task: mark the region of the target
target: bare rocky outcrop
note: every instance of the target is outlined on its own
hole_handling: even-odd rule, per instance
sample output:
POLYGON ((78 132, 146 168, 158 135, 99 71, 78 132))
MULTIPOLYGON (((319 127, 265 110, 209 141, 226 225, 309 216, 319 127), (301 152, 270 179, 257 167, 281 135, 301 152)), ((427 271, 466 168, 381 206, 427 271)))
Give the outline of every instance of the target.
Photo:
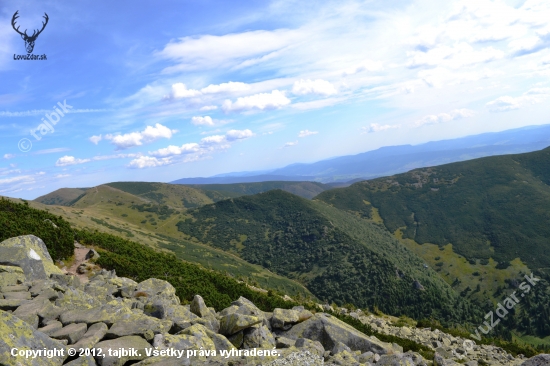
MULTIPOLYGON (((425 344, 430 341, 436 350, 435 360, 426 360, 416 353, 403 351, 400 346, 383 342, 375 337, 368 336, 327 313, 312 313, 300 306, 290 309, 274 309, 271 313, 264 312, 244 297, 237 299, 227 308, 218 310, 207 307, 201 295, 196 295, 189 305, 181 304, 173 285, 163 280, 151 279, 138 283, 128 278, 118 277, 114 271, 100 270, 85 283, 73 275, 63 275, 51 270, 51 259, 34 249, 41 259, 29 258, 42 263, 40 267, 24 258, 20 261, 9 261, 10 273, 18 276, 0 276, 0 365, 89 365, 114 366, 127 364, 144 365, 242 365, 359 365, 363 366, 422 365, 452 365, 455 354, 444 347, 456 344, 458 340, 444 334, 438 334, 438 341, 433 341, 430 335, 404 327, 398 331, 404 338, 415 339, 425 344), (26 358, 18 352, 61 349, 63 356, 26 358), (69 349, 100 349, 100 354, 83 354, 81 358, 68 355, 69 349), (17 348, 15 356, 10 353, 17 348)), ((518 365, 525 361, 504 354, 478 364, 504 365, 518 365)), ((23 244, 31 243, 35 249, 38 237, 21 237, 7 244, 22 243, 17 250, 28 254, 29 248, 23 244)), ((526 366, 543 365, 548 360, 544 354, 527 361, 526 366)), ((464 354, 482 357, 490 354, 489 350, 476 346, 477 351, 469 353, 468 349, 464 354)), ((350 315, 375 325, 377 320, 353 311, 350 315)), ((391 333, 394 329, 378 320, 377 329, 391 333)), ((471 366, 479 363, 462 358, 471 366)), ((493 349, 493 355, 502 353, 493 349)))

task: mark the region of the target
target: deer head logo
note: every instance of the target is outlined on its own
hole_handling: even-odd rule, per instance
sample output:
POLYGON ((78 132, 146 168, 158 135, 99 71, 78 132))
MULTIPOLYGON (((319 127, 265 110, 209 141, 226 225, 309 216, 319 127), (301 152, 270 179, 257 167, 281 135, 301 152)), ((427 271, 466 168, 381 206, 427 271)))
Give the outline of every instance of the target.
POLYGON ((27 30, 24 32, 19 31, 19 25, 16 29, 16 19, 19 18, 18 11, 16 11, 12 18, 12 26, 15 31, 20 34, 22 38, 25 42, 25 46, 28 54, 32 53, 34 48, 35 42, 39 34, 43 31, 47 24, 49 19, 48 15, 45 12, 45 22, 41 22, 43 23, 42 29, 38 30, 34 30, 33 34, 30 37, 27 33, 27 30))

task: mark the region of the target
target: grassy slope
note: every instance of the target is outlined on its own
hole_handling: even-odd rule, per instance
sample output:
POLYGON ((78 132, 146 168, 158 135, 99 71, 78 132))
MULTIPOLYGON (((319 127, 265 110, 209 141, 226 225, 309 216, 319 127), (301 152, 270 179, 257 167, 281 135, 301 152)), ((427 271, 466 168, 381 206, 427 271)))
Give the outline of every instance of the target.
POLYGON ((56 205, 69 206, 86 192, 87 188, 63 188, 37 198, 34 201, 42 203, 48 205, 56 205))
MULTIPOLYGON (((177 230, 176 223, 187 217, 183 210, 174 212, 167 217, 154 212, 140 211, 131 206, 146 204, 152 200, 127 193, 106 185, 102 185, 88 190, 87 194, 83 197, 72 207, 45 205, 35 201, 28 202, 32 207, 48 211, 67 220, 76 228, 86 228, 123 237, 151 247, 175 252, 178 257, 192 263, 197 263, 205 267, 229 274, 237 278, 243 278, 250 282, 267 289, 271 288, 287 294, 292 297, 314 297, 305 287, 297 282, 271 272, 258 265, 251 264, 233 254, 196 242, 186 240, 184 235, 177 230)), ((182 202, 181 198, 173 203, 182 202)), ((182 187, 187 190, 191 188, 182 187)))
POLYGON ((493 157, 423 169, 418 169, 404 174, 357 183, 349 187, 323 192, 317 198, 338 208, 356 212, 368 218, 372 207, 377 208, 387 228, 393 232, 403 227, 403 237, 422 243, 432 243, 440 245, 452 244, 455 252, 469 259, 494 259, 498 262, 507 262, 519 257, 533 269, 550 268, 550 224, 550 169, 546 169, 550 163, 550 148, 534 153, 493 157))
POLYGON ((391 314, 405 314, 417 318, 435 316, 444 321, 462 321, 471 317, 476 311, 460 299, 454 291, 433 271, 423 266, 423 262, 382 228, 356 219, 352 216, 319 202, 312 202, 279 190, 223 201, 189 211, 191 217, 179 223, 178 228, 191 238, 234 253, 252 263, 260 264, 279 274, 300 280, 317 296, 323 300, 354 304, 363 307, 377 307, 391 314), (415 279, 422 284, 426 290, 419 290, 414 287, 415 279))
MULTIPOLYGON (((544 278, 549 266, 550 206, 550 170, 546 168, 550 162, 550 148, 534 153, 493 157, 423 169, 419 169, 403 174, 357 183, 347 188, 326 191, 315 198, 352 213, 366 221, 373 220, 381 221, 406 246, 421 257, 462 295, 484 305, 489 301, 495 304, 515 289, 524 274, 533 271, 544 278)), ((550 291, 548 283, 544 282, 525 300, 518 317, 509 317, 505 325, 510 329, 518 329, 523 333, 545 335, 550 334, 550 325, 547 318, 541 315, 541 307, 550 300, 550 291)))

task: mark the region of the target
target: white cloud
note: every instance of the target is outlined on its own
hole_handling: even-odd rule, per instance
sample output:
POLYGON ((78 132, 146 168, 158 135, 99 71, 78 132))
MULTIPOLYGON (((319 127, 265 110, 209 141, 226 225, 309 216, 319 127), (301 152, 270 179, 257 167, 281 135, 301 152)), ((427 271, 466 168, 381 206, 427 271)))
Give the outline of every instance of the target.
POLYGON ((361 129, 362 133, 372 133, 379 132, 392 129, 398 129, 402 126, 400 125, 391 125, 385 124, 387 125, 381 125, 376 123, 372 123, 369 127, 362 127, 361 129))
POLYGON ((201 89, 201 92, 205 94, 221 93, 226 92, 237 92, 250 90, 250 85, 242 82, 231 82, 230 82, 218 84, 219 85, 212 84, 206 87, 201 89))
POLYGON ((69 177, 72 175, 68 174, 59 174, 54 177, 56 178, 64 178, 69 177))
POLYGON ((209 136, 202 139, 201 140, 201 145, 210 145, 221 144, 225 142, 226 142, 226 136, 224 135, 212 135, 214 136, 209 136))
POLYGON ((199 143, 188 143, 181 146, 176 146, 172 145, 155 151, 149 152, 149 156, 141 156, 131 161, 128 167, 142 169, 179 163, 195 161, 206 156, 210 153, 223 150, 230 148, 232 143, 239 140, 243 140, 254 136, 254 133, 248 129, 243 130, 229 130, 223 135, 213 135, 201 139, 199 143), (183 158, 178 158, 178 156, 183 156, 183 158))
POLYGON ((63 156, 56 161, 55 165, 59 167, 68 166, 73 165, 86 163, 92 161, 89 159, 78 159, 72 156, 63 156))
POLYGON ((293 83, 292 93, 296 95, 301 95, 314 94, 326 96, 337 94, 337 91, 333 84, 325 80, 319 79, 314 80, 308 79, 306 80, 302 79, 293 83))
POLYGON ((33 155, 39 155, 56 153, 69 151, 72 149, 66 148, 54 148, 50 149, 47 149, 39 150, 33 153, 33 155))
POLYGON ((532 88, 519 97, 505 96, 499 97, 494 100, 487 103, 486 106, 492 112, 502 112, 519 109, 528 105, 538 104, 550 97, 550 88, 532 88))
POLYGON ((313 135, 318 134, 318 131, 310 131, 306 129, 299 132, 298 137, 302 138, 313 135))
POLYGON ((288 142, 284 144, 282 148, 286 148, 291 147, 298 145, 298 141, 293 141, 295 142, 288 142))
POLYGON ((98 145, 98 144, 103 138, 101 134, 99 135, 95 135, 90 137, 89 140, 91 142, 96 145, 98 145))
POLYGON ((159 159, 155 157, 143 156, 133 160, 129 163, 129 167, 134 168, 142 169, 144 168, 157 167, 171 164, 173 159, 169 158, 163 158, 159 159))
POLYGON ((160 149, 149 153, 151 155, 157 157, 163 157, 175 155, 179 155, 192 153, 199 152, 200 148, 199 144, 195 143, 187 143, 189 144, 184 144, 180 146, 171 145, 165 148, 160 149))
POLYGON ((474 111, 466 109, 456 109, 448 113, 442 113, 435 115, 428 115, 419 120, 414 123, 414 127, 418 127, 426 125, 430 125, 448 122, 465 118, 473 117, 476 113, 474 111))
POLYGON ((352 66, 347 68, 342 72, 342 76, 347 76, 356 74, 361 73, 365 71, 373 72, 382 70, 383 69, 382 62, 378 61, 366 60, 365 61, 357 65, 352 66))
POLYGON ((126 134, 120 135, 106 135, 104 139, 109 140, 117 147, 117 150, 120 150, 142 145, 145 143, 150 143, 161 138, 165 138, 170 139, 176 131, 172 130, 167 127, 160 124, 161 123, 156 123, 155 127, 151 126, 147 126, 144 131, 138 132, 134 132, 126 134))
POLYGON ((221 108, 226 112, 237 111, 244 111, 256 109, 263 110, 275 109, 280 108, 291 103, 290 99, 285 96, 285 93, 278 90, 274 90, 270 93, 261 93, 245 97, 240 97, 234 103, 230 100, 225 100, 221 108))
POLYGON ((215 124, 213 120, 210 116, 203 116, 205 117, 199 116, 195 116, 191 118, 191 123, 195 125, 199 125, 214 126, 215 124))
POLYGON ((245 139, 254 136, 253 132, 248 129, 244 129, 246 130, 231 130, 226 133, 226 138, 228 141, 232 141, 245 139))
POLYGON ((26 175, 24 176, 20 176, 2 179, 0 179, 0 185, 17 183, 22 182, 27 182, 31 183, 35 181, 35 177, 30 175, 26 175))
POLYGON ((506 54, 501 50, 491 47, 487 47, 480 49, 476 49, 466 42, 462 42, 454 46, 440 45, 425 52, 421 51, 412 51, 407 54, 410 58, 408 66, 412 68, 423 66, 443 66, 455 69, 461 68, 468 65, 488 62, 503 58, 506 54))
POLYGON ((15 158, 17 156, 14 154, 8 154, 10 153, 6 154, 2 157, 7 160, 15 158))
POLYGON ((208 106, 204 106, 200 108, 200 111, 209 111, 218 109, 218 107, 214 105, 206 105, 208 106))
POLYGON ((172 88, 171 97, 175 99, 194 97, 202 95, 200 91, 192 89, 187 89, 186 85, 182 83, 177 83, 172 85, 172 88))
POLYGON ((259 58, 296 42, 302 38, 300 33, 293 30, 280 29, 272 31, 257 30, 248 32, 228 34, 219 36, 209 35, 204 35, 197 37, 184 37, 170 43, 158 54, 163 58, 175 60, 179 63, 164 70, 167 73, 185 70, 200 69, 209 69, 223 66, 228 67, 235 66, 241 63, 259 58))

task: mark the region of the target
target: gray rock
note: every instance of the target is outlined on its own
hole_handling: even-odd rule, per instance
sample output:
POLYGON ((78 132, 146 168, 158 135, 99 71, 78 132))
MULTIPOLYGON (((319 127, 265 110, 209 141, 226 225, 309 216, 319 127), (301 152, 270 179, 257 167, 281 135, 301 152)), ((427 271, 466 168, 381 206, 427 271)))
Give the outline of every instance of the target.
POLYGON ((83 323, 75 323, 68 325, 57 331, 50 334, 50 337, 57 339, 64 339, 68 340, 69 344, 73 344, 80 340, 87 330, 87 325, 83 323))
POLYGON ((34 323, 39 317, 46 320, 51 319, 56 319, 63 310, 51 304, 48 300, 44 299, 36 299, 31 301, 27 301, 15 310, 13 314, 19 318, 29 323, 34 323))
POLYGON ((522 363, 521 366, 543 366, 550 365, 550 354, 541 354, 536 356, 535 356, 522 363))
POLYGON ((86 253, 85 258, 86 260, 93 259, 98 259, 100 256, 96 250, 92 249, 91 249, 86 253))
POLYGON ((96 356, 95 358, 98 365, 103 366, 121 366, 130 361, 139 361, 147 358, 145 350, 153 347, 144 339, 138 336, 125 336, 117 339, 102 341, 96 344, 95 348, 101 349, 102 353, 105 357, 96 356), (125 355, 119 354, 109 355, 108 349, 115 350, 136 350, 137 354, 129 355, 125 355))
POLYGON ((16 266, 12 266, 0 265, 0 286, 16 285, 23 283, 26 279, 25 275, 23 271, 20 267, 16 266))
POLYGON ((295 346, 296 341, 288 338, 282 337, 277 337, 276 340, 276 347, 279 348, 289 348, 295 346))
POLYGON ((136 285, 136 294, 143 293, 150 299, 158 298, 163 299, 169 300, 172 304, 176 305, 180 304, 180 300, 176 295, 176 290, 171 284, 166 281, 152 278, 144 281, 136 285))
POLYGON ((220 322, 220 328, 219 332, 224 335, 228 336, 236 333, 244 329, 252 327, 254 325, 261 323, 261 319, 255 316, 252 316, 234 313, 221 317, 220 322))
POLYGON ((47 279, 53 273, 63 273, 54 264, 43 241, 32 234, 8 239, 0 243, 0 265, 15 266, 20 267, 23 271, 27 280, 30 281, 36 279, 47 279))
POLYGON ((108 328, 105 323, 95 323, 89 327, 87 331, 78 342, 74 344, 74 348, 78 349, 79 348, 87 349, 88 348, 93 348, 99 341, 103 339, 103 338, 107 332, 108 328))
POLYGON ((26 300, 18 299, 12 299, 8 300, 4 299, 0 299, 0 310, 5 311, 12 311, 16 309, 22 305, 23 303, 27 302, 26 300))
POLYGON ((244 330, 243 334, 244 334, 243 348, 246 349, 258 348, 265 349, 271 349, 276 347, 276 343, 275 339, 269 329, 264 325, 256 327, 252 327, 244 330))
POLYGON ((283 358, 278 359, 269 363, 265 364, 265 366, 320 366, 324 365, 323 358, 306 350, 307 351, 294 352, 288 355, 283 358))
POLYGON ((287 330, 291 328, 294 324, 298 323, 300 319, 299 316, 299 312, 295 310, 283 309, 277 308, 273 310, 273 315, 271 320, 271 324, 273 328, 287 330))
MULTIPOLYGON (((46 350, 59 349, 63 349, 65 345, 52 339, 43 333, 37 331, 23 321, 8 312, 0 311, 0 365, 6 365, 13 366, 21 364, 18 359, 11 356, 10 352, 12 348, 23 349, 46 350)), ((61 365, 66 357, 64 356, 57 356, 49 359, 45 357, 36 358, 32 365, 41 366, 61 365)))
POLYGON ((29 286, 27 285, 8 285, 6 286, 0 286, 0 292, 4 293, 13 292, 25 292, 29 291, 29 286))
POLYGON ((92 356, 83 356, 85 357, 80 357, 68 363, 64 364, 64 366, 97 366, 97 364, 92 356))
POLYGON ((353 352, 352 351, 347 345, 346 345, 340 342, 339 342, 332 348, 331 352, 334 356, 335 355, 343 351, 353 352))
POLYGON ((203 299, 200 295, 195 295, 191 303, 190 304, 190 311, 194 314, 200 317, 206 317, 210 315, 212 315, 210 311, 206 305, 203 299))
POLYGON ((81 323, 92 324, 100 322, 106 323, 108 325, 113 325, 117 320, 122 320, 125 315, 132 315, 133 313, 128 307, 116 301, 112 301, 104 305, 84 310, 72 310, 61 314, 60 321, 65 325, 72 323, 81 323))
POLYGON ((53 321, 49 323, 44 327, 40 328, 37 330, 49 336, 53 333, 63 328, 63 324, 58 321, 53 321))
POLYGON ((291 329, 287 331, 281 331, 273 330, 277 335, 292 339, 305 338, 321 342, 324 348, 330 350, 339 342, 343 343, 349 347, 354 351, 366 352, 371 351, 378 354, 385 354, 393 351, 394 347, 387 343, 382 342, 373 337, 369 337, 365 335, 349 325, 327 314, 322 313, 318 313, 311 318, 303 322, 296 325, 291 329))
POLYGON ((129 315, 118 320, 114 323, 106 334, 106 338, 115 338, 132 335, 139 335, 148 340, 152 340, 155 334, 164 333, 168 333, 172 326, 172 322, 169 320, 163 320, 144 315, 134 314, 129 314, 129 315))
POLYGON ((308 350, 308 351, 321 357, 324 355, 325 351, 324 347, 322 345, 319 341, 314 341, 304 338, 300 338, 296 340, 295 345, 296 348, 300 348, 308 350))
POLYGON ((3 292, 4 299, 10 300, 11 299, 31 300, 31 296, 30 292, 5 292, 4 294, 3 292))
POLYGON ((406 354, 387 355, 382 355, 375 365, 379 366, 416 366, 416 362, 412 358, 410 354, 404 353, 406 354))

